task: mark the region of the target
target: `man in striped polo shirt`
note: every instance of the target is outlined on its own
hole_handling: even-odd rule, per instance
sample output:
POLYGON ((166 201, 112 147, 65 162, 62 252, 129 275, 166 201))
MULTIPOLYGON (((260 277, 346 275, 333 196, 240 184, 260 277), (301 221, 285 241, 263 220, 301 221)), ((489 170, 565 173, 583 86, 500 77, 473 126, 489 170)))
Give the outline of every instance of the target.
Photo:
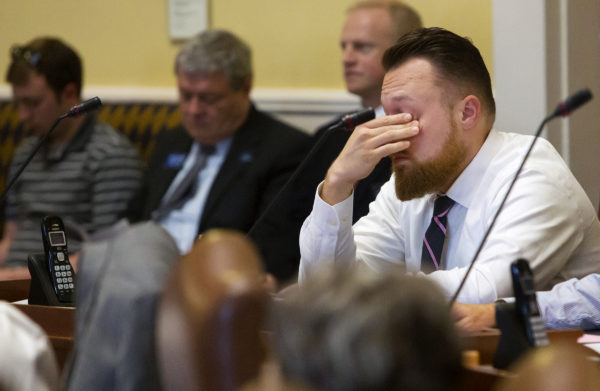
MULTIPOLYGON (((127 139, 106 124, 98 122, 94 116, 87 115, 63 120, 24 171, 9 193, 6 201, 4 235, 0 243, 0 265, 13 268, 26 267, 28 254, 43 251, 40 229, 41 218, 46 215, 56 215, 62 218, 67 230, 76 229, 82 237, 114 224, 139 186, 141 177, 141 167, 135 151, 127 139)), ((23 46, 14 46, 11 50, 12 60, 6 74, 6 81, 11 84, 15 103, 25 131, 32 133, 17 149, 11 163, 9 174, 11 179, 23 164, 41 135, 48 131, 58 117, 80 102, 82 75, 81 60, 74 50, 56 38, 38 38, 23 46)), ((72 239, 69 243, 72 252, 77 247, 72 239)))

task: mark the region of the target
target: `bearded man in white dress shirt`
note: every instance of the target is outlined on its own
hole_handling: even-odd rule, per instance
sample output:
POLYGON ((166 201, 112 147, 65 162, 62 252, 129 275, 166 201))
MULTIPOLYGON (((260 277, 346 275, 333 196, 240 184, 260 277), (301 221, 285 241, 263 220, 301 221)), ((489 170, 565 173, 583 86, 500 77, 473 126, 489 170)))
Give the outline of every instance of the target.
MULTIPOLYGON (((384 54, 383 63, 386 73, 382 88, 382 104, 388 116, 372 120, 355 129, 340 155, 331 165, 324 181, 318 188, 312 212, 303 225, 300 241, 302 257, 299 277, 301 282, 324 262, 342 266, 361 262, 376 271, 384 272, 391 267, 401 267, 412 273, 424 273, 439 284, 448 297, 456 291, 531 141, 532 137, 492 130, 495 113, 490 77, 479 51, 469 40, 441 28, 425 28, 405 35, 384 54), (376 200, 371 204, 369 214, 352 226, 353 189, 358 180, 367 176, 380 159, 391 156, 394 175, 382 188, 376 200), (434 246, 428 232, 437 229, 442 237, 434 246)), ((509 264, 520 257, 530 262, 539 289, 548 289, 559 281, 600 272, 600 224, 590 201, 558 153, 547 141, 539 139, 457 300, 469 303, 487 303, 512 294, 509 264)))

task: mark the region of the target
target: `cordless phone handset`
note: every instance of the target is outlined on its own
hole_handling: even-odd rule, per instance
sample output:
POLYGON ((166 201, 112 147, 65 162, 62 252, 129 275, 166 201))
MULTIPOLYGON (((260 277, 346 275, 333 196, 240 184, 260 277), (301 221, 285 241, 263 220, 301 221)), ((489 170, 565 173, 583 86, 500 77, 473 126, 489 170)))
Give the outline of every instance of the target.
POLYGON ((64 226, 62 220, 56 216, 47 216, 42 219, 41 228, 44 247, 44 251, 47 261, 52 285, 57 297, 60 302, 72 302, 75 289, 75 274, 69 261, 67 243, 64 226))

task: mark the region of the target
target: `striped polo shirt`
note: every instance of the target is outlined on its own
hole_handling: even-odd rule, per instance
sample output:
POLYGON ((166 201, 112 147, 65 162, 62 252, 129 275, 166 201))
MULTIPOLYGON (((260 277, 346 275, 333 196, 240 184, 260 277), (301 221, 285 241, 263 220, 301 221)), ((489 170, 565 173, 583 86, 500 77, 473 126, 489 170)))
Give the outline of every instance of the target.
MULTIPOLYGON (((141 166, 135 150, 126 137, 118 133, 108 125, 97 121, 94 116, 88 116, 78 132, 65 147, 52 149, 47 146, 41 148, 32 160, 8 194, 5 212, 5 220, 19 222, 18 233, 11 244, 5 265, 9 267, 26 266, 28 254, 43 251, 40 226, 42 217, 46 215, 55 215, 61 217, 66 227, 70 251, 74 250, 79 239, 113 224, 122 215, 134 193, 141 184, 141 166)), ((38 137, 30 137, 23 142, 16 151, 11 163, 9 179, 23 163, 38 141, 38 137)))

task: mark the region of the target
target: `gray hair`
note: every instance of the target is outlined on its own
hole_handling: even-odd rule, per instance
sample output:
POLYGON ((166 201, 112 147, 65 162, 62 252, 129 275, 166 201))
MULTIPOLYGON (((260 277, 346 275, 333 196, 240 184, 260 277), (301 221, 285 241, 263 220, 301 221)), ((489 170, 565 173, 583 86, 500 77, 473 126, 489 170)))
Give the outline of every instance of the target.
POLYGON ((274 353, 279 360, 284 378, 291 383, 325 391, 409 391, 418 390, 429 391, 452 390, 457 388, 461 372, 459 339, 455 331, 446 300, 436 285, 429 280, 392 273, 372 275, 363 269, 341 268, 337 267, 320 271, 273 306, 271 317, 274 353))
POLYGON ((252 77, 251 50, 248 45, 232 33, 225 30, 214 29, 202 32, 189 40, 183 45, 175 60, 175 74, 180 70, 187 74, 194 75, 221 72, 226 76, 232 89, 237 90, 243 87, 246 81, 252 77))

